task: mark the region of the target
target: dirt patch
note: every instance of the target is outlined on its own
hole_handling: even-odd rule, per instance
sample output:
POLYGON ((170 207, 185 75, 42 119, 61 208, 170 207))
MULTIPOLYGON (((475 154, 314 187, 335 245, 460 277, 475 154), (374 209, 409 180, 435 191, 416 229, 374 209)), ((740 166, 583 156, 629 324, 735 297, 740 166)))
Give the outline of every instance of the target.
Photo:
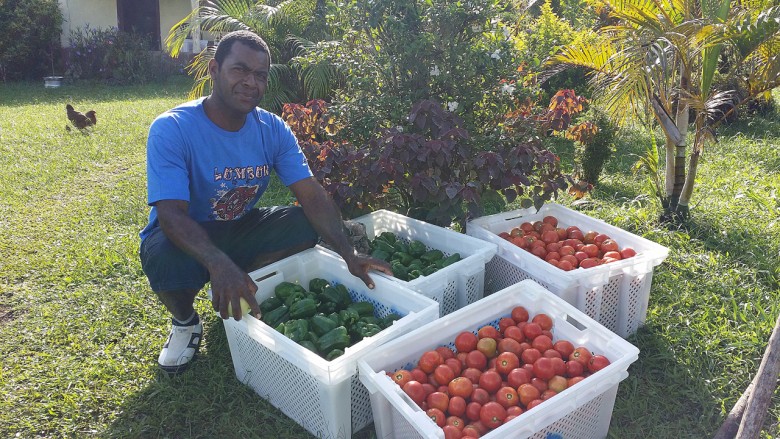
POLYGON ((8 323, 15 318, 15 314, 13 310, 8 306, 0 304, 0 325, 8 323))

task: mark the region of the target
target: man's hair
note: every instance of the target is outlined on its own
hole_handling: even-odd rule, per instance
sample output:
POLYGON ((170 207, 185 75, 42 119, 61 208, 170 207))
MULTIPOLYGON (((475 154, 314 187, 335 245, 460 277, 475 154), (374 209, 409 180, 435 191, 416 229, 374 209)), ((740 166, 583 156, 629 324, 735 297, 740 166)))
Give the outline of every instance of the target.
POLYGON ((269 59, 269 65, 270 63, 271 57, 269 49, 265 41, 259 35, 247 30, 241 30, 228 33, 222 37, 217 46, 214 57, 214 58, 220 66, 230 51, 234 43, 239 42, 246 45, 255 50, 257 50, 267 54, 269 59))

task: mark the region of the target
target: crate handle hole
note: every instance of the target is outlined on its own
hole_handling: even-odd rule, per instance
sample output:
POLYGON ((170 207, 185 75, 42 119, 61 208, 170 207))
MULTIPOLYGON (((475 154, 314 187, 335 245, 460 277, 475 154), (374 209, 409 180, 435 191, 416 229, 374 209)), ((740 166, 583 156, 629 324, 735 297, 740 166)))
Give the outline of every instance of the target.
POLYGON ((269 273, 262 276, 253 280, 256 282, 260 282, 264 280, 272 277, 278 274, 275 270, 274 272, 269 273))
POLYGON ((577 329, 581 331, 582 331, 588 328, 585 325, 581 323, 570 315, 566 315, 566 321, 577 329))

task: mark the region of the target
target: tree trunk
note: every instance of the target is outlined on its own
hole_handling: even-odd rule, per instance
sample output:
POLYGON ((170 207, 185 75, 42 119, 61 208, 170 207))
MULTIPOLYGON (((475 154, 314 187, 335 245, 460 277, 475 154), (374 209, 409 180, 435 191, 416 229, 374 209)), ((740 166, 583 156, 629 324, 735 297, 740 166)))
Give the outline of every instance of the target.
POLYGON ((686 143, 689 121, 689 107, 685 100, 680 98, 690 89, 690 72, 682 62, 680 68, 680 86, 677 97, 677 111, 675 119, 675 125, 679 133, 680 139, 676 144, 673 169, 667 169, 667 173, 674 172, 674 180, 672 193, 670 199, 670 206, 675 212, 680 201, 681 196, 686 179, 685 165, 686 153, 687 148, 686 143))
POLYGON ((764 420, 773 394, 777 386, 777 381, 780 374, 780 315, 778 317, 756 377, 756 384, 748 399, 747 406, 735 439, 757 439, 762 429, 764 420))

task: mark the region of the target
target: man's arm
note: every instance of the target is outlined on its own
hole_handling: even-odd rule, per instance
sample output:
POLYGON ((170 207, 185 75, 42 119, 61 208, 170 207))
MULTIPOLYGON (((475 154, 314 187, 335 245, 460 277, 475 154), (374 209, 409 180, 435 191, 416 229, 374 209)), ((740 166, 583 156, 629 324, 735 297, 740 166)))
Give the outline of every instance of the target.
POLYGON ((361 279, 370 288, 374 288, 374 283, 368 275, 368 270, 373 269, 392 275, 392 271, 386 262, 357 253, 344 232, 343 223, 338 209, 317 180, 313 176, 299 181, 289 186, 301 205, 308 220, 322 238, 331 245, 334 249, 346 262, 351 273, 361 279))
POLYGON ((161 200, 155 203, 157 214, 162 229, 166 236, 178 247, 201 263, 209 271, 212 289, 212 305, 215 311, 218 311, 223 319, 228 319, 228 306, 232 306, 233 315, 236 320, 241 320, 241 313, 240 298, 244 298, 249 303, 250 307, 257 317, 261 315, 259 307, 254 297, 257 287, 249 275, 239 267, 223 252, 212 243, 204 229, 188 215, 188 202, 181 200, 161 200))

